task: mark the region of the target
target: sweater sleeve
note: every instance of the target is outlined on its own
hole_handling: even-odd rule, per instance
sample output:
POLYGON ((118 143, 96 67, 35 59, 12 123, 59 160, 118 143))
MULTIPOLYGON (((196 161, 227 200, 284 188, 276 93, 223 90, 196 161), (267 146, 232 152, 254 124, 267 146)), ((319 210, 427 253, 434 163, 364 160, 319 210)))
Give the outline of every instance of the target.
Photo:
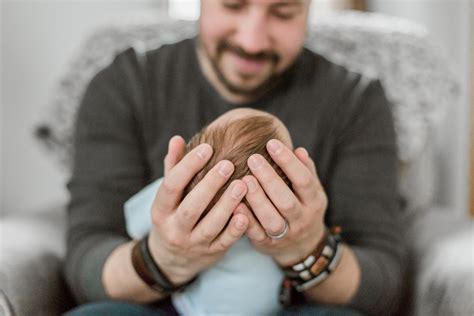
POLYGON ((130 50, 116 56, 114 62, 98 73, 89 84, 84 95, 77 114, 75 131, 73 165, 72 175, 67 184, 70 196, 68 207, 67 250, 66 259, 63 268, 66 280, 74 296, 79 303, 104 299, 106 295, 101 279, 102 269, 106 259, 115 248, 129 240, 125 228, 123 209, 123 203, 131 196, 146 184, 147 169, 145 155, 141 149, 141 144, 134 113, 134 102, 140 102, 140 80, 136 65, 130 50))
POLYGON ((353 250, 361 268, 361 282, 356 294, 348 305, 368 315, 390 315, 396 310, 401 296, 406 260, 406 249, 403 239, 401 219, 401 200, 399 195, 397 175, 397 153, 392 113, 380 82, 361 79, 348 104, 354 108, 352 114, 336 137, 336 150, 334 166, 328 189, 330 224, 341 225, 343 239, 353 250))

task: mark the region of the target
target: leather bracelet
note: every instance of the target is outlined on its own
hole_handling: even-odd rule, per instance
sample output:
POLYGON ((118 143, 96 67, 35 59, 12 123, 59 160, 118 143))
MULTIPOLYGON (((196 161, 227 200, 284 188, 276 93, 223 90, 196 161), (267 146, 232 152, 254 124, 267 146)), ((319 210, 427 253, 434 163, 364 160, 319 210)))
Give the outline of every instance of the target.
POLYGON ((194 281, 196 277, 184 283, 185 284, 176 285, 172 283, 159 267, 152 256, 148 246, 148 235, 144 237, 136 244, 135 244, 132 250, 132 264, 136 272, 143 281, 152 288, 157 291, 164 294, 171 294, 175 292, 181 291, 188 285, 194 281))
POLYGON ((132 264, 134 268, 134 269, 142 281, 149 286, 155 288, 153 289, 160 291, 161 293, 163 289, 154 287, 155 283, 152 277, 148 271, 146 267, 146 265, 140 253, 139 240, 139 242, 136 243, 132 249, 132 256, 131 254, 132 264))

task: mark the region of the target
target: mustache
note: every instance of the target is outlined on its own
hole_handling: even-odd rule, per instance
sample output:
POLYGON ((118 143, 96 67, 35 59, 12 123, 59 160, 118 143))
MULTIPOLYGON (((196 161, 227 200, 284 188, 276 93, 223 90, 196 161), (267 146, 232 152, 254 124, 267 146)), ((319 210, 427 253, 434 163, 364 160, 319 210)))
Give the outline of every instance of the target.
POLYGON ((258 61, 270 60, 273 64, 277 64, 280 59, 279 55, 272 51, 263 51, 256 53, 249 53, 240 47, 234 45, 230 43, 226 40, 220 40, 217 46, 217 53, 220 57, 224 51, 229 51, 243 58, 258 61))

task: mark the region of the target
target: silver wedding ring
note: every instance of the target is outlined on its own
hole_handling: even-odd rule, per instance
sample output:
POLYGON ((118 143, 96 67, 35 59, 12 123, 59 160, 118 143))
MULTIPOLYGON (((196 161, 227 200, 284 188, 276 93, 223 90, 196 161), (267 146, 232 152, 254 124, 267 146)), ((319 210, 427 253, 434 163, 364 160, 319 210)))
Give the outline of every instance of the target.
POLYGON ((267 236, 268 236, 273 239, 277 240, 282 238, 287 235, 289 227, 288 221, 285 218, 285 222, 284 227, 282 232, 274 235, 266 231, 267 236))

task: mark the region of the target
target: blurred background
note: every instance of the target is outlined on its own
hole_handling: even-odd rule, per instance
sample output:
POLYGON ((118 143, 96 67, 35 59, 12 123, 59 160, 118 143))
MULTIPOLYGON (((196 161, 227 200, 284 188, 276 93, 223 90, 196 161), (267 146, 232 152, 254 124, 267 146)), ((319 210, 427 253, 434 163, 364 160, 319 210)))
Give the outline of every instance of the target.
MULTIPOLYGON (((0 172, 0 209, 1 213, 37 212, 66 201, 67 197, 64 187, 66 176, 39 146, 32 136, 34 127, 47 107, 59 79, 85 37, 98 26, 125 16, 144 13, 186 19, 195 19, 199 12, 199 0, 101 0, 79 1, 57 0, 1 0, 1 53, 0 172)), ((312 11, 354 8, 407 18, 424 26, 431 32, 432 41, 451 65, 461 85, 462 96, 457 105, 453 103, 439 131, 437 146, 442 148, 436 162, 439 171, 436 197, 439 203, 465 214, 470 209, 469 195, 470 155, 470 129, 472 81, 471 77, 472 61, 472 15, 473 3, 469 0, 314 0, 312 11)))
MULTIPOLYGON (((64 206, 68 198, 65 187, 69 175, 34 137, 35 129, 51 111, 51 103, 55 98, 60 80, 71 66, 84 42, 98 27, 133 17, 150 17, 195 20, 199 14, 199 0, 0 0, 0 249, 0 315, 11 315, 8 300, 19 315, 57 315, 74 305, 60 273, 65 251, 65 217, 64 206)), ((434 135, 425 147, 434 148, 430 160, 421 154, 410 170, 412 185, 403 186, 412 200, 421 201, 408 216, 407 243, 410 249, 410 273, 404 283, 409 285, 404 305, 418 312, 413 315, 474 315, 474 219, 474 188, 474 4, 472 0, 313 0, 311 20, 317 21, 317 14, 349 9, 367 11, 407 19, 424 27, 429 33, 427 49, 421 54, 416 50, 416 65, 407 63, 412 68, 429 68, 419 60, 427 56, 426 51, 441 56, 450 71, 443 70, 435 75, 436 79, 419 76, 418 83, 426 79, 430 82, 451 77, 458 83, 459 98, 453 98, 434 135), (427 192, 427 202, 422 192, 427 192), (411 304, 413 298, 417 305, 411 304)), ((384 17, 384 22, 375 26, 384 37, 384 27, 391 30, 406 24, 392 25, 393 19, 384 17)), ((422 87, 427 87, 434 98, 445 93, 422 83, 415 94, 423 94, 422 87)), ((423 109, 430 108, 430 104, 445 104, 444 99, 437 102, 425 102, 423 109)), ((426 36, 410 38, 425 45, 426 36)), ((403 118, 414 118, 413 112, 405 112, 403 118)), ((380 52, 381 46, 363 45, 380 52)), ((396 46, 396 57, 404 56, 396 46)), ((400 64, 390 64, 390 72, 400 64)), ((366 22, 368 15, 363 15, 362 22, 366 22)), ((407 78, 406 82, 412 87, 413 83, 407 78)), ((102 47, 111 43, 102 41, 102 47)), ((389 86, 398 91, 396 84, 389 86)))

